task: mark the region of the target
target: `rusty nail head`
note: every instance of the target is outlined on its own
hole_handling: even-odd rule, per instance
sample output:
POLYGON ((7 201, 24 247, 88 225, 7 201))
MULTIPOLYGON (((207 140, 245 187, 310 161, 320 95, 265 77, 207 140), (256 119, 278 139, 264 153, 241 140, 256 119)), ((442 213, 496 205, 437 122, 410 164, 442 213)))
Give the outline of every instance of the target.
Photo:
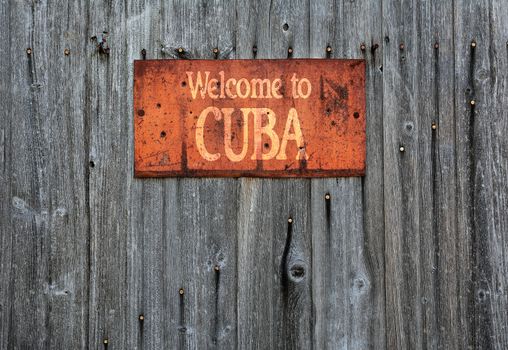
POLYGON ((326 200, 329 200, 330 198, 330 194, 326 194, 325 197, 326 200))
POLYGON ((70 53, 70 49, 66 48, 64 49, 64 53, 67 57, 70 53))
POLYGON ((329 54, 332 50, 331 46, 327 46, 326 50, 329 54))
POLYGON ((404 146, 400 146, 399 149, 400 152, 404 152, 405 150, 404 146))
POLYGON ((404 50, 405 46, 404 43, 401 43, 399 46, 400 50, 404 50))
POLYGON ((182 288, 179 289, 179 294, 182 295, 184 294, 184 289, 182 288))
POLYGON ((293 219, 292 218, 288 218, 288 223, 292 223, 293 221, 293 219))
POLYGON ((471 47, 474 48, 476 47, 477 43, 473 40, 471 43, 471 47))
POLYGON ((434 122, 433 122, 431 127, 432 127, 433 130, 436 130, 437 128, 437 124, 434 122))
POLYGON ((216 266, 215 264, 214 269, 216 272, 220 271, 220 268, 217 264, 216 266))
POLYGON ((32 49, 31 48, 27 48, 26 51, 27 55, 31 55, 32 51, 32 49))

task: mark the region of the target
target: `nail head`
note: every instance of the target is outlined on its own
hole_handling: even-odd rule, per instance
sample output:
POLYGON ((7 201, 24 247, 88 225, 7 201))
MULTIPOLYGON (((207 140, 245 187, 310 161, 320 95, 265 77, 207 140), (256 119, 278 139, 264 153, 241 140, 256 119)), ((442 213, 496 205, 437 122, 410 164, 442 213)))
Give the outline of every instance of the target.
POLYGON ((27 55, 31 55, 32 51, 32 49, 31 48, 27 48, 26 51, 27 55))
POLYGON ((139 315, 139 320, 142 321, 144 320, 144 315, 139 315))
POLYGON ((366 46, 363 42, 360 46, 361 51, 365 51, 366 47, 366 46))
POLYGON ((288 53, 291 53, 289 54, 293 53, 293 50, 290 46, 288 49, 288 53))
POLYGON ((327 46, 326 50, 329 54, 332 50, 331 46, 327 46))
POLYGON ((326 200, 329 200, 330 199, 330 195, 328 194, 326 194, 325 197, 326 200))
POLYGON ((108 339, 104 339, 103 341, 104 342, 102 343, 107 345, 109 343, 108 339))
POLYGON ((404 43, 401 43, 399 46, 400 50, 404 50, 405 46, 404 43))
POLYGON ((70 53, 70 49, 66 48, 64 49, 64 53, 67 57, 70 53))
POLYGON ((404 146, 400 146, 399 149, 400 152, 404 152, 405 150, 404 146))
POLYGON ((471 47, 474 48, 476 47, 477 43, 474 41, 471 42, 471 47))
POLYGON ((436 42, 434 45, 434 48, 437 49, 439 48, 439 43, 436 42))
POLYGON ((476 104, 475 100, 471 100, 470 102, 471 106, 474 106, 476 104))
POLYGON ((214 269, 216 272, 220 271, 220 268, 217 264, 216 266, 215 264, 214 269))
POLYGON ((182 295, 184 294, 184 289, 182 288, 179 289, 179 294, 182 295))
POLYGON ((434 121, 431 126, 432 129, 435 130, 437 129, 437 125, 434 121))
POLYGON ((212 50, 214 54, 216 54, 220 51, 219 50, 218 48, 213 48, 213 50, 212 50))
POLYGON ((292 218, 288 218, 288 223, 292 223, 293 221, 293 219, 292 218))
POLYGON ((185 50, 181 47, 179 48, 178 49, 178 53, 183 53, 184 51, 185 50))

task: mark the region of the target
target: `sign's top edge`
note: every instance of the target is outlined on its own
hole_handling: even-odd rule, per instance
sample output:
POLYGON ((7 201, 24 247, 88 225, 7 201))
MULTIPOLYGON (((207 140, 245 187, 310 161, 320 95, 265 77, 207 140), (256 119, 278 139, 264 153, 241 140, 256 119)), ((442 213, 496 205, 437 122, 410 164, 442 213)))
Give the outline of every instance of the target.
POLYGON ((187 61, 198 62, 236 62, 253 61, 260 62, 258 61, 271 62, 279 62, 283 61, 287 62, 298 61, 330 61, 361 62, 366 62, 366 59, 362 58, 288 58, 260 59, 261 58, 241 59, 181 59, 163 58, 161 59, 134 59, 134 62, 156 62, 167 61, 176 62, 174 61, 183 62, 187 61))

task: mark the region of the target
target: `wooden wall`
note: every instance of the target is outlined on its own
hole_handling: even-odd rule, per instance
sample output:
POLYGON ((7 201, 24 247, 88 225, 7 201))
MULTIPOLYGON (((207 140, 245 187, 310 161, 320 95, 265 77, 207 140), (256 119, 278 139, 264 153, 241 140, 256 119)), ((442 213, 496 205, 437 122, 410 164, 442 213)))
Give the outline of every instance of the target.
POLYGON ((0 2, 0 349, 270 349, 508 349, 508 3, 504 0, 405 1, 389 0, 201 1, 167 0, 87 1, 8 0, 0 2), (293 49, 292 57, 325 58, 328 44, 333 58, 364 58, 367 63, 367 175, 363 178, 315 179, 133 179, 132 100, 133 60, 145 57, 167 59, 201 58, 215 59, 212 48, 219 48, 218 58, 288 58, 288 47, 293 49))

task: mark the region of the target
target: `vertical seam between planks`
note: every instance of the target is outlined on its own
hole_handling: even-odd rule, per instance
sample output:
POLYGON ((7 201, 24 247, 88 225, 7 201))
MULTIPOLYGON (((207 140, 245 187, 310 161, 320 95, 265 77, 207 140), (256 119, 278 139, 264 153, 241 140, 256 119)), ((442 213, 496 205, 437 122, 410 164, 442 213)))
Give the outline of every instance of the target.
MULTIPOLYGON (((7 346, 12 345, 15 340, 13 337, 13 330, 14 326, 13 322, 14 304, 14 279, 13 266, 14 256, 11 252, 9 270, 9 281, 8 296, 7 300, 9 300, 10 304, 8 308, 9 312, 8 320, 9 324, 7 328, 7 346)), ((5 143, 5 132, 4 135, 4 145, 7 144, 9 148, 9 152, 5 152, 10 156, 4 158, 6 180, 8 175, 9 177, 7 193, 10 200, 13 194, 12 182, 10 180, 12 172, 12 134, 13 122, 12 117, 8 119, 8 128, 9 132, 8 139, 8 143, 5 143)), ((8 53, 12 52, 11 8, 11 3, 8 1, 9 7, 8 15, 9 21, 9 29, 8 33, 9 39, 9 44, 8 53)), ((12 76, 13 72, 12 67, 12 57, 9 53, 9 86, 12 86, 12 76)), ((8 222, 11 227, 12 224, 11 205, 7 204, 6 207, 9 220, 8 222)), ((10 96, 9 101, 9 115, 12 115, 13 106, 12 99, 12 89, 9 89, 10 96)), ((14 241, 13 236, 14 235, 13 230, 10 230, 10 247, 13 247, 12 242, 14 241)), ((4 146, 4 150, 8 148, 4 146)))
MULTIPOLYGON (((240 214, 241 196, 242 180, 239 178, 234 180, 235 182, 237 203, 236 206, 236 235, 234 253, 235 251, 235 270, 234 277, 236 281, 235 296, 236 306, 234 309, 236 321, 236 332, 235 347, 239 349, 239 342, 240 336, 239 331, 240 327, 238 313, 238 298, 240 285, 239 276, 239 255, 240 257, 239 246, 240 246, 239 241, 241 226, 240 214)), ((234 20, 235 20, 234 29, 234 39, 233 37, 234 47, 233 54, 235 59, 239 58, 238 57, 238 32, 239 28, 238 23, 238 0, 235 0, 234 5, 235 6, 234 11, 235 15, 234 20)))
MULTIPOLYGON (((308 286, 309 290, 310 304, 310 321, 309 326, 310 338, 310 346, 311 350, 314 349, 314 336, 315 318, 314 309, 313 282, 314 272, 312 263, 313 261, 313 236, 312 223, 313 219, 312 210, 312 184, 311 179, 306 179, 306 184, 308 188, 308 193, 309 195, 308 200, 311 205, 307 205, 307 216, 311 219, 309 220, 310 228, 308 232, 310 232, 310 250, 309 248, 310 255, 308 260, 310 268, 308 269, 310 272, 310 276, 308 286)), ((307 57, 309 57, 311 52, 311 8, 310 1, 312 0, 307 0, 306 4, 308 17, 307 22, 308 31, 307 50, 307 57)))
MULTIPOLYGON (((382 155, 382 162, 383 196, 382 200, 383 214, 383 241, 384 251, 383 255, 384 277, 383 285, 384 293, 384 330, 385 328, 384 337, 384 349, 386 349, 388 343, 387 318, 387 279, 386 256, 387 252, 386 241, 386 225, 385 190, 386 192, 385 179, 385 137, 384 130, 385 126, 384 119, 385 115, 384 100, 384 76, 383 72, 381 76, 382 80, 381 89, 382 94, 381 103, 381 110, 383 130, 381 133, 381 143, 383 148, 382 155)), ((381 39, 382 47, 381 64, 383 67, 385 60, 385 40, 383 39, 385 35, 384 20, 384 5, 385 1, 381 0, 381 39)))
MULTIPOLYGON (((90 195, 90 176, 91 176, 89 160, 90 154, 91 133, 90 118, 90 110, 91 106, 90 101, 91 96, 90 79, 90 65, 92 60, 86 60, 85 65, 85 110, 83 114, 84 142, 84 152, 85 158, 82 165, 85 167, 85 209, 87 224, 87 266, 84 278, 87 284, 86 297, 85 333, 84 339, 85 341, 85 347, 90 348, 90 317, 92 285, 91 280, 91 255, 91 218, 90 195)), ((90 31, 90 9, 87 5, 85 17, 86 22, 85 27, 85 34, 87 38, 90 31)), ((86 55, 88 45, 85 45, 84 50, 86 55)))
MULTIPOLYGON (((459 182, 457 169, 458 165, 457 154, 458 154, 457 147, 457 110, 456 106, 457 102, 456 92, 457 88, 456 69, 456 10, 457 12, 456 4, 456 0, 452 0, 452 31, 453 69, 452 80, 453 78, 453 92, 452 96, 453 100, 453 128, 454 169, 455 191, 455 206, 454 210, 455 220, 455 251, 459 253, 459 244, 460 240, 457 239, 459 234, 459 221, 458 217, 459 213, 458 205, 459 201, 459 182)), ((460 279, 456 279, 455 289, 460 292, 460 279)), ((454 266, 457 272, 459 269, 459 259, 457 259, 454 266)), ((460 314, 460 300, 457 313, 460 314)), ((468 344, 470 336, 466 334, 468 344)), ((458 322, 462 325, 462 320, 458 322)), ((462 317, 459 314, 459 319, 462 317)), ((470 330, 466 331, 470 333, 470 330)))

